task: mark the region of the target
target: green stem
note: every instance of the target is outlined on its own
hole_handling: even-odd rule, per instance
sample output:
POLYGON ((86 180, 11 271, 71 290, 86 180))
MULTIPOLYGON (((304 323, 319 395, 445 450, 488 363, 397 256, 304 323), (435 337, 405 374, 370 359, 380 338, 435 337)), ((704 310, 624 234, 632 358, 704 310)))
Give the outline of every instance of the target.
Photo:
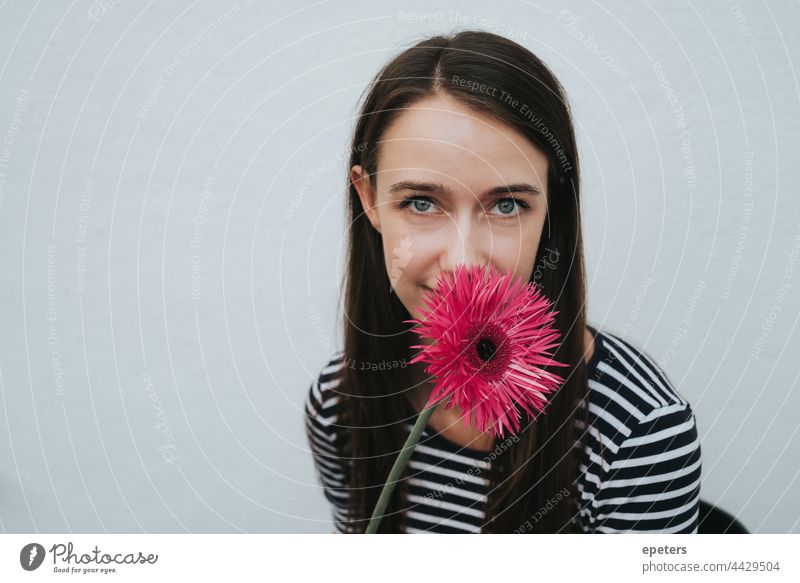
POLYGON ((437 403, 423 410, 419 415, 401 451, 396 459, 374 509, 370 521, 366 530, 366 534, 372 534, 376 533, 398 479, 402 474, 437 404, 437 403))

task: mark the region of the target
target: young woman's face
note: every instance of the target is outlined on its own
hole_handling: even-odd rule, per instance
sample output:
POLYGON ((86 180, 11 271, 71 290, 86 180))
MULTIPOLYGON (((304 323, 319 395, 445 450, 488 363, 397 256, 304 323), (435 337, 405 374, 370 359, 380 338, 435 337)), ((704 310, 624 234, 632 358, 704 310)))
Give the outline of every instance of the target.
POLYGON ((350 176, 372 226, 381 233, 387 274, 395 292, 411 315, 417 319, 426 290, 435 287, 439 274, 453 271, 457 264, 491 265, 502 273, 513 272, 525 281, 530 279, 547 212, 547 158, 513 127, 463 105, 445 94, 416 103, 402 113, 383 135, 375 182, 371 186, 361 166, 353 166, 350 176))

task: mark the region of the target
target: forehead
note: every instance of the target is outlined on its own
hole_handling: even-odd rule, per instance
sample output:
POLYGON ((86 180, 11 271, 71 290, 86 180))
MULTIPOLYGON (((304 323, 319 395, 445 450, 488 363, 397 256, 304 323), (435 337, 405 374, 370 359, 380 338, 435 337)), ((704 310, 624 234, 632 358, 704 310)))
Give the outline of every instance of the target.
POLYGON ((524 135, 512 126, 491 116, 468 107, 449 96, 442 94, 417 102, 402 112, 384 133, 381 140, 378 164, 378 181, 382 186, 396 179, 412 175, 417 178, 450 183, 454 189, 473 188, 486 188, 505 182, 534 182, 544 191, 546 187, 547 159, 524 135))

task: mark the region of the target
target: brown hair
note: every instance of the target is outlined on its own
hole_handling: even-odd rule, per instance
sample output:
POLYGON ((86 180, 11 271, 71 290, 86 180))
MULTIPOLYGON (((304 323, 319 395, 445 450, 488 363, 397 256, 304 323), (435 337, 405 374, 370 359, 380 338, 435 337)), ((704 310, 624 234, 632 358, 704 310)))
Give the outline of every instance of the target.
MULTIPOLYGON (((527 523, 526 532, 581 532, 577 525, 579 460, 584 448, 576 440, 575 417, 586 409, 579 407, 587 383, 584 359, 585 283, 580 214, 578 157, 569 106, 563 88, 545 64, 527 49, 501 36, 481 31, 461 31, 450 35, 427 38, 393 58, 376 76, 364 101, 354 130, 349 168, 360 164, 366 171, 374 188, 381 136, 396 117, 415 102, 444 92, 470 107, 508 123, 525 135, 548 159, 547 195, 549 209, 536 258, 538 266, 546 248, 559 250, 556 268, 536 272, 536 281, 553 303, 563 341, 554 353, 556 360, 570 365, 552 370, 567 380, 535 423, 525 416, 517 440, 492 461, 487 477, 490 481, 483 532, 511 533, 527 523), (459 78, 499 89, 493 97, 486 91, 474 91, 459 78), (572 503, 550 504, 552 498, 566 490, 572 503), (500 90, 513 97, 515 104, 499 98, 500 90), (539 512, 541 519, 528 520, 539 512)), ((347 268, 344 281, 344 362, 362 362, 369 366, 342 367, 339 402, 343 460, 347 463, 349 479, 348 529, 352 532, 363 532, 392 465, 407 436, 408 407, 404 391, 411 387, 411 367, 376 367, 371 365, 412 358, 410 346, 418 341, 408 324, 401 323, 412 317, 392 290, 384 259, 381 234, 369 223, 354 185, 349 182, 348 213, 349 223, 347 268)), ((404 532, 408 472, 396 488, 378 532, 404 532)))

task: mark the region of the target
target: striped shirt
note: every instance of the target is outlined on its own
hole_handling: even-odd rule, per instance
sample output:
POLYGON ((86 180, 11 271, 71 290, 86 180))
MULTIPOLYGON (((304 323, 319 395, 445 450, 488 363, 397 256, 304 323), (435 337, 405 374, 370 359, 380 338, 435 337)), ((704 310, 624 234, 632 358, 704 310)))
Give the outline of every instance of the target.
MULTIPOLYGON (((580 470, 577 487, 581 499, 574 501, 575 519, 585 533, 696 533, 698 526, 701 466, 701 451, 695 417, 688 402, 673 388, 666 375, 648 355, 620 337, 588 327, 595 337, 595 350, 587 367, 588 389, 588 432, 580 420, 575 420, 579 434, 587 433, 584 443, 576 442, 580 470)), ((483 524, 488 482, 483 476, 490 465, 493 453, 460 446, 427 426, 408 463, 413 471, 408 481, 407 533, 479 533, 483 524)), ((337 430, 337 373, 345 364, 343 352, 335 353, 310 387, 306 400, 306 431, 323 494, 331 504, 336 532, 346 532, 347 474, 346 456, 341 455, 337 430)), ((406 429, 410 432, 418 414, 410 406, 406 429)), ((511 436, 497 446, 511 445, 511 436)), ((517 532, 525 532, 524 522, 517 532)))

